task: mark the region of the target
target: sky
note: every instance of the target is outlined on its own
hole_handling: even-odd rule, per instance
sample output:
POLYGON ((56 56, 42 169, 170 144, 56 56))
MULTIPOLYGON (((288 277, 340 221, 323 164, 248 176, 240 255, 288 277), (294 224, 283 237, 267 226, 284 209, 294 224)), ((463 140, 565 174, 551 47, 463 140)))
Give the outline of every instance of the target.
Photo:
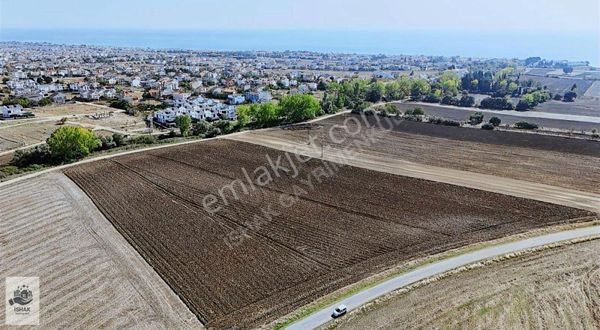
POLYGON ((301 29, 334 30, 477 30, 489 32, 531 32, 536 33, 558 31, 563 32, 600 33, 600 0, 409 0, 196 0, 112 0, 90 1, 56 0, 0 0, 0 29, 7 29, 153 29, 162 30, 185 29, 301 29))
POLYGON ((0 41, 43 41, 66 44, 85 44, 140 47, 230 50, 310 50, 326 52, 343 52, 401 54, 454 55, 489 57, 516 57, 541 56, 548 59, 587 60, 596 66, 600 65, 600 0, 293 0, 111 0, 89 1, 57 0, 0 0, 0 41))

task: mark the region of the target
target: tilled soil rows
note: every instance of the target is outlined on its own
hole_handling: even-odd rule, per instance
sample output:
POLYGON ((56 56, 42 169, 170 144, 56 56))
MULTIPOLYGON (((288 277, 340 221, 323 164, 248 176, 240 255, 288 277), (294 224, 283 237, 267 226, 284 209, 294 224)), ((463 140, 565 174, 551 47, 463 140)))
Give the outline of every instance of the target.
POLYGON ((534 134, 453 127, 370 116, 364 118, 358 115, 342 114, 319 122, 310 130, 275 129, 264 131, 256 131, 249 134, 287 140, 300 143, 325 144, 326 150, 343 149, 349 146, 364 152, 395 159, 400 159, 421 164, 511 178, 596 193, 600 193, 600 141, 592 141, 534 134), (369 126, 374 127, 373 142, 367 144, 363 142, 369 126))
POLYGON ((314 159, 301 161, 294 155, 255 145, 225 140, 214 140, 200 143, 157 150, 89 163, 67 169, 65 173, 85 191, 104 214, 184 301, 205 325, 212 328, 253 327, 266 323, 326 294, 409 259, 549 225, 587 220, 592 214, 586 211, 439 183, 344 166, 314 159))

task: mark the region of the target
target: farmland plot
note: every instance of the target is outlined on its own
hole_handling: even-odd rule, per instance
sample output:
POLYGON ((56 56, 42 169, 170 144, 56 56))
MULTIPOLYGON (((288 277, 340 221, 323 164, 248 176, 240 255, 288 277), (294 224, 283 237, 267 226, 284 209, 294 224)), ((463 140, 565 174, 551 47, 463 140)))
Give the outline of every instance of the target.
MULTIPOLYGON (((489 131, 404 121, 392 131, 377 134, 375 142, 362 148, 362 152, 392 159, 403 160, 415 163, 491 175, 596 193, 600 193, 600 148, 600 142, 524 133, 489 131)), ((358 130, 354 121, 346 119, 353 117, 360 119, 361 126, 366 127, 359 116, 341 115, 317 122, 321 128, 311 130, 310 134, 315 144, 326 144, 330 149, 341 148, 356 144, 361 139, 360 135, 352 136, 339 127, 347 127, 348 131, 353 132, 358 130), (330 131, 335 139, 343 143, 332 142, 330 131)), ((308 130, 293 130, 273 129, 265 131, 249 132, 245 135, 306 144, 308 140, 308 130)), ((386 129, 388 124, 381 124, 386 129)))
MULTIPOLYGON (((0 290, 4 293, 4 277, 15 276, 39 277, 40 289, 40 327, 47 329, 78 328, 108 328, 201 329, 202 325, 161 279, 102 215, 89 199, 71 180, 58 172, 7 185, 0 187, 0 245, 0 290)), ((4 310, 7 300, 1 299, 0 309, 4 310)), ((4 324, 4 311, 0 315, 0 324, 4 324)))
POLYGON ((167 282, 206 326, 220 328, 237 326, 245 328, 258 326, 285 314, 321 296, 406 260, 475 242, 491 239, 547 225, 588 220, 592 214, 586 211, 444 184, 338 165, 313 159, 292 168, 290 159, 284 153, 255 145, 224 140, 214 141, 157 150, 70 167, 65 173, 87 193, 102 212, 167 282), (244 192, 240 183, 249 172, 253 179, 271 177, 265 185, 247 185, 244 192), (286 160, 287 171, 272 170, 269 175, 256 169, 268 169, 271 161, 286 160), (232 180, 237 180, 237 199, 232 190, 219 196, 225 186, 232 188, 232 180), (207 196, 218 196, 209 209, 204 202, 207 196), (330 176, 314 177, 320 171, 330 171, 330 176))

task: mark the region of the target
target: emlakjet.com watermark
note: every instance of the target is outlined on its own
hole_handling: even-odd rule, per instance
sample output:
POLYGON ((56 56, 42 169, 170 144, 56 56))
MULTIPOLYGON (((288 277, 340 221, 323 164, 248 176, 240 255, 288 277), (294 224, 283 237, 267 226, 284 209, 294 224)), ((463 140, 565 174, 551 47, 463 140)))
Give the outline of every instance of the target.
POLYGON ((40 298, 39 281, 39 277, 7 277, 5 281, 5 289, 6 293, 5 298, 5 321, 6 325, 39 325, 39 302, 40 298))

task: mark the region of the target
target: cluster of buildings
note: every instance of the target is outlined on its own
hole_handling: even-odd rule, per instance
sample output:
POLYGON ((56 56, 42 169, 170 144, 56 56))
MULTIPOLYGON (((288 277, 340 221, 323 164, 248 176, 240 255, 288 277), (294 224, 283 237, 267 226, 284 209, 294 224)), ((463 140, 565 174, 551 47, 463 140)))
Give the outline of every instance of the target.
POLYGON ((220 119, 229 120, 235 120, 237 119, 235 106, 225 104, 216 100, 205 98, 201 96, 193 97, 183 95, 173 99, 172 106, 165 109, 154 112, 150 119, 162 125, 168 126, 174 123, 177 116, 186 115, 190 116, 195 121, 200 121, 204 120, 208 121, 212 121, 220 119))
POLYGON ((122 100, 134 104, 146 100, 154 100, 169 104, 169 108, 154 114, 154 118, 161 123, 169 123, 178 114, 185 113, 198 120, 213 120, 217 118, 235 119, 235 106, 246 103, 268 102, 285 94, 306 93, 317 93, 323 82, 340 81, 359 75, 364 78, 391 79, 417 71, 416 77, 427 77, 428 72, 435 76, 441 70, 453 69, 464 70, 467 65, 505 65, 501 60, 484 60, 456 57, 363 55, 355 54, 339 54, 293 51, 278 52, 258 51, 230 52, 182 50, 162 50, 76 45, 56 45, 45 43, 0 42, 0 72, 4 86, 0 85, 0 97, 26 98, 38 102, 45 97, 56 103, 63 103, 73 99, 93 101, 104 100, 122 100))

